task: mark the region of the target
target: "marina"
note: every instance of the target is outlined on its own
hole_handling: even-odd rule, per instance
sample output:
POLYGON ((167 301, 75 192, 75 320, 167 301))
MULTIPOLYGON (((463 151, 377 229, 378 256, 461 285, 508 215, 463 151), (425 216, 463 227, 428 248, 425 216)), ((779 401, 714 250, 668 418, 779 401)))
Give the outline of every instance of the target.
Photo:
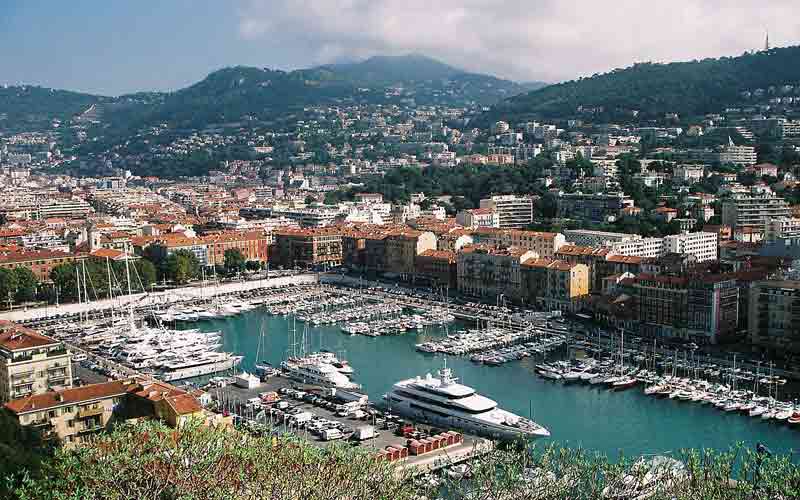
MULTIPOLYGON (((443 327, 374 339, 342 334, 336 325, 309 328, 309 341, 314 351, 344 352, 364 392, 374 401, 380 401, 396 382, 429 373, 434 374, 443 366, 444 360, 463 382, 496 401, 503 408, 531 419, 547 428, 553 440, 573 446, 579 446, 615 457, 622 451, 627 455, 662 454, 671 450, 705 447, 727 449, 739 441, 754 447, 756 442, 765 442, 774 451, 800 450, 800 434, 788 424, 771 423, 759 418, 743 418, 742 413, 722 412, 711 406, 687 404, 679 399, 657 398, 644 395, 644 389, 615 391, 599 385, 555 383, 536 374, 536 365, 552 362, 552 356, 537 355, 496 366, 473 362, 467 357, 425 353, 416 350, 416 344, 445 338, 447 333, 443 327)), ((257 310, 231 319, 213 321, 198 325, 202 329, 223 331, 223 349, 244 354, 242 366, 248 370, 254 365, 260 327, 263 322, 268 333, 264 336, 263 357, 278 366, 291 342, 287 317, 271 316, 257 310)), ((467 326, 456 322, 455 328, 467 326)))
POLYGON ((135 311, 136 317, 150 321, 132 328, 125 314, 51 327, 48 332, 122 366, 174 382, 187 378, 200 385, 215 375, 229 376, 235 372, 285 374, 293 383, 362 390, 377 404, 401 381, 436 379, 445 366, 459 377, 459 384, 474 390, 511 414, 542 427, 557 441, 593 449, 608 455, 661 453, 685 447, 711 447, 725 449, 738 442, 767 442, 773 450, 789 451, 800 448, 800 415, 789 401, 781 379, 767 367, 759 371, 713 364, 703 358, 639 344, 633 341, 599 340, 557 316, 545 313, 527 314, 492 307, 441 303, 433 308, 408 296, 309 285, 255 291, 135 311), (368 326, 400 319, 418 323, 393 334, 359 335, 349 330, 359 310, 368 326), (464 321, 464 317, 495 316, 497 321, 464 321), (166 352, 181 353, 172 365, 166 352))

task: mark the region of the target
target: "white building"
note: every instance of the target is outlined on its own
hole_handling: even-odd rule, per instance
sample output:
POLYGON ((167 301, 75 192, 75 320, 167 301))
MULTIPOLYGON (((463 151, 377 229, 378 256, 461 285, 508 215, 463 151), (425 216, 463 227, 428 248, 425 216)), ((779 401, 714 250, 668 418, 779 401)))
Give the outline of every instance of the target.
POLYGON ((460 225, 466 227, 485 227, 500 228, 500 223, 499 214, 492 209, 480 208, 478 209, 464 210, 457 213, 456 218, 456 222, 460 225))
POLYGON ((695 232, 691 233, 684 233, 676 235, 671 235, 664 237, 664 253, 675 253, 693 255, 697 258, 697 262, 717 260, 718 256, 718 234, 707 232, 695 232))
POLYGON ((680 165, 673 168, 673 181, 677 183, 692 184, 699 182, 704 178, 704 167, 701 165, 680 165))
POLYGON ((480 200, 480 208, 485 209, 490 209, 496 212, 499 217, 499 228, 523 228, 531 224, 533 217, 533 198, 529 196, 505 195, 500 195, 485 199, 480 200))
POLYGON ((779 238, 787 238, 800 236, 800 218, 788 217, 778 217, 780 218, 771 219, 766 223, 764 235, 764 239, 768 241, 773 241, 779 238))

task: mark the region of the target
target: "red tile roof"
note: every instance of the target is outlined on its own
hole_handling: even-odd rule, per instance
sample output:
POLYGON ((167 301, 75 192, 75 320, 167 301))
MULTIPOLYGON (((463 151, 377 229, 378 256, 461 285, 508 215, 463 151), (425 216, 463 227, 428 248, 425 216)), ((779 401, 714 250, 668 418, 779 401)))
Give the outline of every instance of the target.
POLYGON ((196 397, 190 394, 183 394, 175 396, 170 396, 166 398, 167 403, 171 406, 178 415, 184 415, 196 413, 202 411, 202 407, 196 397))
POLYGON ((6 403, 5 407, 17 414, 34 411, 38 411, 60 406, 124 395, 130 392, 139 385, 134 382, 118 380, 104 383, 94 384, 58 391, 53 391, 14 400, 6 403))
POLYGON ((5 320, 0 320, 0 347, 10 350, 19 350, 45 346, 59 343, 56 340, 38 333, 33 330, 18 324, 5 320))

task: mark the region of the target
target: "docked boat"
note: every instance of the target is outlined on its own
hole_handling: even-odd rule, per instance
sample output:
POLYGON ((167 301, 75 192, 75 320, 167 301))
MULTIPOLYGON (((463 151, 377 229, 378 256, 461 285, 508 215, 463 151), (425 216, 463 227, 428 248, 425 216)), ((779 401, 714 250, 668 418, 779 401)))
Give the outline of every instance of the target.
POLYGON ((361 387, 353 381, 335 365, 336 359, 331 353, 313 353, 308 355, 300 357, 292 357, 281 363, 282 370, 292 379, 306 383, 344 389, 357 389, 361 387))
POLYGON ((384 395, 384 399, 392 412, 420 421, 447 428, 459 428, 471 433, 495 439, 510 440, 522 438, 545 437, 550 435, 548 430, 535 422, 498 407, 496 402, 479 394, 471 387, 458 383, 451 370, 445 367, 438 371, 436 378, 429 374, 424 377, 418 377, 397 382, 389 393, 384 395))
POLYGON ((167 382, 202 376, 220 372, 228 370, 238 365, 243 357, 220 352, 209 352, 197 357, 183 358, 178 358, 164 362, 156 368, 155 373, 159 379, 167 382))

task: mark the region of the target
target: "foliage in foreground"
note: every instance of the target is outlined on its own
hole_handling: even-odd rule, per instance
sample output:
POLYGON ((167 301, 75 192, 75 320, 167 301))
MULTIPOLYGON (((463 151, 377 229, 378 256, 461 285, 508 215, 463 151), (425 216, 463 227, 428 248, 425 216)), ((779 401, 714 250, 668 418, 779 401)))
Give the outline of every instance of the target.
POLYGON ((311 500, 344 499, 391 499, 404 500, 413 498, 410 492, 394 474, 394 469, 388 463, 377 463, 368 455, 339 445, 322 451, 289 438, 254 437, 219 428, 210 428, 192 423, 177 431, 158 423, 141 423, 121 427, 112 433, 99 438, 93 445, 76 449, 59 451, 54 458, 44 463, 41 475, 25 478, 16 492, 18 498, 26 500, 58 499, 125 499, 307 499, 311 500))
MULTIPOLYGON (((193 423, 177 431, 153 422, 124 426, 84 448, 60 451, 42 464, 40 471, 26 474, 14 493, 21 500, 60 499, 218 499, 401 500, 441 496, 427 481, 409 480, 391 464, 375 461, 370 454, 340 444, 324 451, 289 437, 254 437, 227 430, 202 427, 193 423)), ((769 500, 800 498, 800 469, 786 457, 770 457, 738 447, 727 453, 687 452, 675 457, 682 465, 675 469, 676 460, 654 466, 622 460, 613 463, 584 451, 553 446, 546 449, 516 448, 496 450, 472 466, 470 480, 449 479, 443 486, 447 497, 455 500, 648 499, 769 500)))

